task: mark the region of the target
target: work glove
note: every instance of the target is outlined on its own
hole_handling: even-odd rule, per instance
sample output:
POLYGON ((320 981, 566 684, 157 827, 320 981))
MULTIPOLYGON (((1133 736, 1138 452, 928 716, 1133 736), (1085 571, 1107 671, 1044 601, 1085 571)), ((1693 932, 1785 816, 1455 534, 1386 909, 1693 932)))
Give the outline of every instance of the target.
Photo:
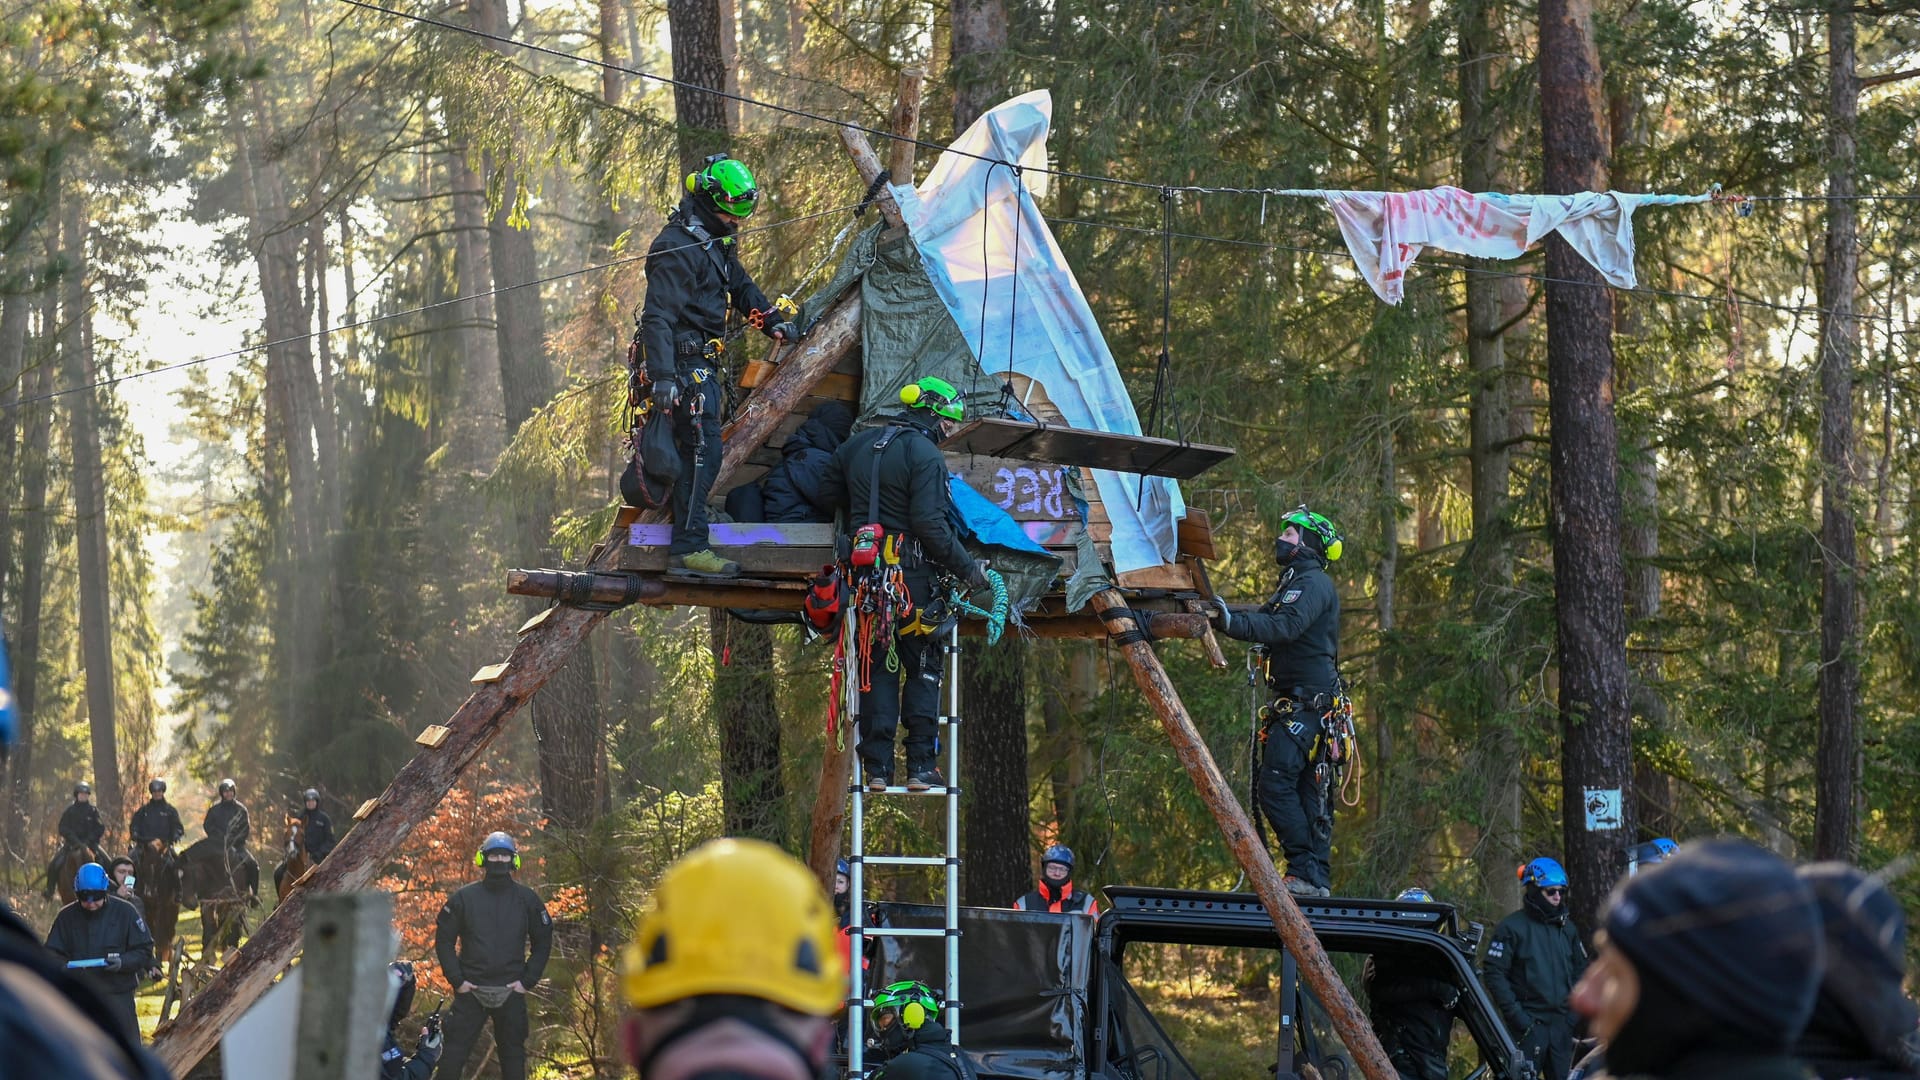
POLYGON ((670 380, 659 380, 652 384, 651 398, 654 408, 662 412, 671 411, 677 403, 679 392, 677 382, 670 380))
POLYGON ((793 321, 783 321, 767 324, 764 329, 765 334, 776 341, 791 342, 798 340, 801 335, 797 326, 793 321))
POLYGON ((1229 632, 1232 624, 1232 613, 1225 600, 1216 596, 1212 600, 1219 625, 1222 632, 1229 632))
POLYGON ((123 965, 122 954, 115 952, 110 952, 105 956, 106 964, 106 970, 113 971, 119 971, 123 969, 123 965))
POLYGON ((977 592, 991 589, 991 583, 986 574, 984 563, 975 560, 966 579, 966 586, 970 592, 977 592))
POLYGON ((419 1051, 429 1056, 430 1061, 437 1057, 443 1045, 444 1039, 442 1031, 436 1028, 423 1028, 418 1047, 419 1051))

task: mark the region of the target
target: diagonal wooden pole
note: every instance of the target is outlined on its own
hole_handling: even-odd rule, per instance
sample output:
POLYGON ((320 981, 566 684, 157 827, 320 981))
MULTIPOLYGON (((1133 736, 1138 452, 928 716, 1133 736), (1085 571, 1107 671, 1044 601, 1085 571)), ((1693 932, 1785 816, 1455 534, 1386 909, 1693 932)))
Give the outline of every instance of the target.
MULTIPOLYGON (((1286 889, 1267 849, 1257 836, 1250 819, 1221 772, 1153 650, 1145 640, 1119 646, 1134 673, 1136 683, 1156 711, 1183 766, 1211 812, 1288 950, 1293 953, 1303 976, 1367 1080, 1397 1080, 1397 1074, 1369 1024, 1331 964, 1312 929, 1286 889)), ((1109 589, 1093 596, 1091 604, 1102 615, 1127 608, 1119 592, 1109 589)), ((1109 620, 1116 633, 1135 629, 1133 619, 1115 616, 1109 620)))

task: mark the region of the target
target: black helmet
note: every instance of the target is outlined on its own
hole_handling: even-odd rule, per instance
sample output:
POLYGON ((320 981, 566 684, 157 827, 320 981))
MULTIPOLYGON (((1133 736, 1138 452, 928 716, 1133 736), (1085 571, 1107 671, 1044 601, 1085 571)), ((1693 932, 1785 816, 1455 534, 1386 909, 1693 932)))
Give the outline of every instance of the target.
POLYGON ((320 799, 320 793, 315 789, 309 788, 304 793, 303 800, 317 803, 320 799))
POLYGON ((389 1019, 389 1029, 410 1015, 417 988, 417 980, 413 965, 410 961, 400 960, 390 964, 389 969, 390 977, 396 981, 398 989, 389 1019))
POLYGON ((237 784, 230 778, 223 778, 217 785, 219 792, 233 791, 237 791, 237 784))
POLYGON ((75 796, 82 794, 92 794, 91 784, 86 781, 79 781, 74 785, 73 792, 75 796))
POLYGON ((167 788, 167 782, 163 779, 156 778, 149 781, 148 789, 151 794, 162 794, 166 792, 167 788))

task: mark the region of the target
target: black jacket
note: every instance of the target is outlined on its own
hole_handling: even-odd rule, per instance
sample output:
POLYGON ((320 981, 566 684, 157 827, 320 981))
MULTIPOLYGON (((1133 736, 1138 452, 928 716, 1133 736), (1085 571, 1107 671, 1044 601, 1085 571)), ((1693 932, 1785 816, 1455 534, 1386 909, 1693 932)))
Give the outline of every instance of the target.
POLYGON ((0 1074, 80 1080, 163 1080, 171 1075, 158 1059, 145 1050, 92 990, 50 954, 29 926, 0 902, 0 1045, 5 1055, 0 1074))
POLYGON ((136 844, 157 839, 168 845, 177 844, 184 836, 184 827, 176 809, 163 798, 149 800, 133 813, 130 823, 130 838, 136 844))
POLYGON ((1449 1039, 1460 991, 1444 962, 1437 959, 1378 955, 1367 958, 1363 976, 1373 1025, 1387 1054, 1403 1080, 1446 1080, 1449 1039))
POLYGON ((70 847, 97 848, 105 834, 105 826, 97 807, 90 802, 85 804, 73 802, 63 812, 58 825, 59 837, 70 847))
POLYGON ((122 959, 122 970, 87 969, 75 971, 80 980, 107 994, 132 994, 138 985, 138 973, 152 966, 153 941, 147 926, 134 907, 118 897, 109 896, 100 911, 88 912, 76 902, 61 909, 54 921, 46 941, 47 948, 64 961, 105 958, 109 953, 119 953, 122 959))
POLYGON ((1576 929, 1564 915, 1555 922, 1537 912, 1531 902, 1504 918, 1493 934, 1483 964, 1483 982, 1515 1039, 1523 1037, 1534 1024, 1569 1017, 1568 995, 1589 960, 1576 929))
POLYGON ((385 1036, 381 1057, 381 1080, 428 1080, 439 1057, 439 1051, 419 1046, 413 1056, 408 1057, 390 1031, 385 1036))
POLYGON ((536 890, 507 877, 485 879, 458 889, 448 899, 437 917, 435 947, 442 974, 455 989, 464 981, 479 986, 505 986, 517 980, 529 991, 540 980, 550 955, 553 935, 550 915, 536 890))
POLYGON ((853 420, 852 411, 837 401, 821 404, 782 447, 782 460, 761 480, 763 520, 778 523, 831 523, 840 503, 833 475, 835 451, 847 440, 853 420))
POLYGON ((640 324, 640 335, 647 371, 654 381, 672 380, 682 368, 699 367, 699 348, 707 339, 724 337, 729 307, 744 317, 751 311, 767 311, 773 306, 739 261, 730 223, 704 209, 697 198, 689 195, 672 214, 650 247, 646 261, 647 287, 640 324), (692 355, 680 357, 675 348, 683 341, 695 347, 692 355))
POLYGON ((303 811, 301 815, 305 822, 304 833, 304 840, 307 856, 311 861, 320 861, 335 847, 337 842, 333 834, 333 826, 329 816, 323 810, 315 809, 310 811, 303 811))
POLYGON ((1274 693, 1289 697, 1329 692, 1336 684, 1340 604, 1338 592, 1317 558, 1305 554, 1289 564, 1272 599, 1256 610, 1235 611, 1225 632, 1232 638, 1268 646, 1268 685, 1274 693))
POLYGON ((877 516, 889 535, 905 533, 918 541, 924 559, 965 578, 974 566, 956 531, 950 513, 952 507, 946 459, 918 418, 903 414, 885 425, 854 434, 835 452, 834 490, 846 512, 850 532, 871 520, 875 447, 891 431, 898 431, 879 454, 877 516))
POLYGON ((1742 1080, 1808 1080, 1814 1075, 1806 1066, 1788 1056, 1768 1054, 1740 1055, 1718 1052, 1703 1052, 1689 1055, 1656 1072, 1627 1074, 1600 1073, 1600 1076, 1622 1080, 1742 1080))
POLYGON ((231 801, 217 799, 206 811, 203 821, 203 827, 208 838, 228 848, 243 848, 250 837, 250 819, 245 807, 237 798, 231 801))
POLYGON ((876 1080, 976 1080, 977 1073, 965 1054, 955 1048, 947 1029, 930 1017, 913 1036, 913 1048, 886 1062, 871 1076, 876 1080))

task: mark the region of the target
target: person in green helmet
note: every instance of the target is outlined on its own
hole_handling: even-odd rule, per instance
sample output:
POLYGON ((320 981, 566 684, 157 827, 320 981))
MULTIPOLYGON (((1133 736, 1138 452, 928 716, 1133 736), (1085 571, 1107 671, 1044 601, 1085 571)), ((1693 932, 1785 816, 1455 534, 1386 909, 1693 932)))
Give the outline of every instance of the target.
POLYGON ((1221 632, 1234 639, 1255 643, 1263 654, 1271 702, 1262 710, 1261 763, 1257 781, 1258 800, 1284 851, 1287 863, 1286 886, 1297 895, 1329 896, 1333 801, 1317 765, 1324 763, 1330 743, 1342 734, 1327 730, 1326 718, 1334 712, 1344 693, 1336 670, 1340 607, 1337 591, 1324 567, 1341 556, 1343 542, 1332 521, 1302 505, 1286 516, 1274 553, 1282 572, 1279 586, 1266 603, 1252 610, 1234 610, 1216 596, 1213 615, 1221 632))
POLYGON ((736 312, 777 342, 798 339, 799 329, 762 291, 739 261, 735 232, 755 208, 760 193, 747 165, 724 154, 715 154, 685 178, 685 195, 653 242, 646 259, 647 291, 639 323, 637 368, 643 365, 653 407, 673 417, 674 440, 681 453, 681 466, 671 502, 674 518, 669 560, 675 569, 708 576, 735 576, 739 565, 718 556, 708 544, 708 496, 722 461, 722 393, 718 361, 729 312, 736 312))
POLYGON ((851 436, 837 449, 828 484, 838 495, 852 539, 853 580, 857 586, 863 578, 910 601, 912 614, 876 623, 863 616, 860 633, 891 622, 891 634, 858 651, 878 659, 866 665, 858 704, 860 735, 858 747, 868 789, 882 790, 893 785, 895 733, 904 718, 908 789, 921 792, 946 786, 935 762, 935 734, 940 702, 941 670, 932 632, 940 619, 927 613, 925 605, 936 598, 936 570, 946 570, 975 591, 989 587, 983 569, 969 556, 951 521, 947 463, 938 445, 964 416, 960 393, 944 380, 927 376, 902 388, 900 396, 907 408, 883 424, 851 436), (889 644, 898 662, 888 663, 889 644))
POLYGON ((937 994, 923 983, 912 981, 894 982, 875 995, 867 1044, 868 1057, 882 1063, 871 1076, 877 1080, 975 1080, 977 1073, 971 1061, 953 1041, 949 1031, 938 1021, 939 1001, 937 994))

